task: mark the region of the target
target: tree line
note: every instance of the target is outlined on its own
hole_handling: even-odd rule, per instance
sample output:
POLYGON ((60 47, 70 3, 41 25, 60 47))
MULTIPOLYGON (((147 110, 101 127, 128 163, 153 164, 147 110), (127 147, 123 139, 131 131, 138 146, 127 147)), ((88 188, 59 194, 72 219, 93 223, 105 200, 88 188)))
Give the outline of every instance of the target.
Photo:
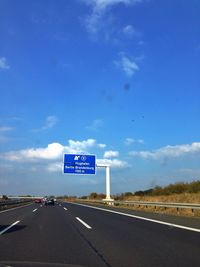
POLYGON ((169 195, 173 194, 192 193, 196 193, 200 192, 200 181, 195 181, 191 182, 179 182, 165 186, 161 187, 162 186, 156 186, 147 190, 141 191, 143 190, 137 191, 134 194, 134 195, 139 196, 146 196, 144 195, 151 196, 169 195))
MULTIPOLYGON (((195 181, 191 182, 179 182, 165 186, 155 186, 154 188, 150 188, 146 190, 141 190, 133 192, 127 192, 119 194, 113 195, 112 197, 117 200, 122 200, 128 197, 135 196, 153 196, 170 195, 174 194, 191 193, 196 193, 200 192, 200 181, 195 181)), ((82 199, 94 199, 98 200, 103 199, 107 196, 106 195, 101 193, 99 194, 95 192, 93 192, 89 194, 91 195, 79 197, 82 199)))

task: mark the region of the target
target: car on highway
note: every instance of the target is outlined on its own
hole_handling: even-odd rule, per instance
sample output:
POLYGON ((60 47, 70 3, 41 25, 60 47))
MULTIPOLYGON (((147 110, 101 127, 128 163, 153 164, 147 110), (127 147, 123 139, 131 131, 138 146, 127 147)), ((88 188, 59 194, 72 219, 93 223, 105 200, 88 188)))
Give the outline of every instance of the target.
POLYGON ((54 199, 46 199, 45 201, 45 205, 55 205, 55 203, 54 199))
POLYGON ((42 203, 42 199, 35 199, 35 201, 34 202, 39 204, 42 203))

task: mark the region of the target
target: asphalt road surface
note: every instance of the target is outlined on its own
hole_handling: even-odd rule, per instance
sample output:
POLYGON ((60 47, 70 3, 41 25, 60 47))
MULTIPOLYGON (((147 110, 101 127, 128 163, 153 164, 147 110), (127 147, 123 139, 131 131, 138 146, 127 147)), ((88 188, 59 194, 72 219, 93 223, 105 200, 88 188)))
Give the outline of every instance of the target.
POLYGON ((4 212, 0 212, 0 262, 12 261, 45 263, 51 263, 56 267, 56 263, 77 265, 87 267, 137 267, 178 266, 183 267, 185 266, 200 267, 200 220, 189 218, 185 219, 180 217, 130 211, 121 209, 109 208, 96 208, 85 205, 81 205, 69 203, 61 203, 60 205, 50 206, 45 206, 38 204, 32 204, 4 212))

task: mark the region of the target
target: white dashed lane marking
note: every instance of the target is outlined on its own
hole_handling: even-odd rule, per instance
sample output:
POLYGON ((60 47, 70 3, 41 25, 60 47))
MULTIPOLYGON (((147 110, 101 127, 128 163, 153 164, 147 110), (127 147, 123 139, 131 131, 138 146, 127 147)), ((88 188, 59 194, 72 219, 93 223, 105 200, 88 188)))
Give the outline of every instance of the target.
POLYGON ((17 221, 15 222, 9 226, 5 228, 5 229, 0 232, 0 236, 1 235, 7 231, 14 226, 20 222, 21 221, 17 221))
POLYGON ((93 228, 90 226, 78 217, 75 218, 86 227, 86 228, 91 229, 93 228))

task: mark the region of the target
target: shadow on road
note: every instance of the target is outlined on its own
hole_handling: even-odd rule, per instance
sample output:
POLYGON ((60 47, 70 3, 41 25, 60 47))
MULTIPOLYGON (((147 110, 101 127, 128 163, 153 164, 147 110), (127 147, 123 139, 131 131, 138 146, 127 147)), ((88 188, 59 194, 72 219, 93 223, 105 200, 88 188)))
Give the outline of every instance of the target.
MULTIPOLYGON (((18 231, 23 229, 26 228, 26 225, 16 225, 12 227, 2 234, 3 235, 8 234, 12 232, 18 231)), ((4 230, 5 229, 11 225, 0 225, 0 232, 4 230)))

